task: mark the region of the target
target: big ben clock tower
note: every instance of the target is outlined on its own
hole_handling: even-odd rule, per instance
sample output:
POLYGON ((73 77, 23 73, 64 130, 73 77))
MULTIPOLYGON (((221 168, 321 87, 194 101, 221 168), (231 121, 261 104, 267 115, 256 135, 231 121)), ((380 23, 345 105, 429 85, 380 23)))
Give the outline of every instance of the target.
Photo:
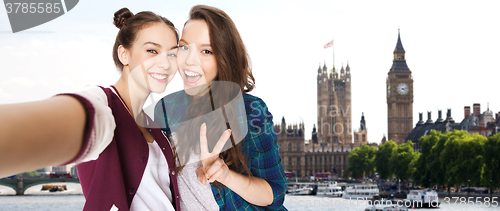
POLYGON ((413 120, 412 116, 413 112, 413 81, 411 72, 407 65, 405 55, 405 51, 402 44, 399 31, 398 32, 398 38, 396 46, 393 53, 394 55, 393 63, 388 75, 386 83, 387 89, 387 101, 388 123, 388 140, 392 140, 399 144, 401 144, 405 142, 408 135, 411 131, 413 127, 413 120))

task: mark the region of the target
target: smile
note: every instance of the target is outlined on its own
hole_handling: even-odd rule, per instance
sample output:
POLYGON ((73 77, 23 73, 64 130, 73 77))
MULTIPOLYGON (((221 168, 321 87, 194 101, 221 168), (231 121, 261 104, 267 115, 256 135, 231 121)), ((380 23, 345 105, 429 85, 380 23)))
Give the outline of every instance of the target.
POLYGON ((191 71, 187 70, 183 70, 185 74, 185 81, 187 85, 192 86, 196 85, 198 81, 202 78, 202 75, 198 73, 191 71))
POLYGON ((168 75, 167 74, 153 73, 148 73, 150 77, 151 76, 154 79, 162 83, 166 82, 168 77, 168 75))

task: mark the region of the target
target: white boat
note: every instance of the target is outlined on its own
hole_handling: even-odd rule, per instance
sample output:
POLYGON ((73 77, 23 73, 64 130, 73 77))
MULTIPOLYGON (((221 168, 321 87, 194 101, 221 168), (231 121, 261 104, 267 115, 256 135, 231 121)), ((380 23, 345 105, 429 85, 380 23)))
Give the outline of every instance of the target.
POLYGON ((435 190, 427 189, 421 189, 419 190, 410 190, 410 191, 407 195, 407 200, 413 202, 411 203, 406 203, 412 205, 408 207, 422 208, 420 207, 429 208, 438 208, 440 204, 438 200, 438 195, 436 191, 435 190))
POLYGON ((319 183, 316 195, 325 196, 334 196, 341 197, 343 194, 342 187, 338 186, 337 183, 338 182, 330 181, 329 182, 319 183))
POLYGON ((305 184, 292 184, 294 185, 289 184, 287 187, 287 191, 286 192, 293 195, 313 195, 315 194, 313 185, 305 184))
POLYGON ((402 206, 402 207, 394 205, 388 205, 382 206, 376 206, 368 207, 364 210, 367 211, 408 211, 407 207, 402 206))
POLYGON ((367 199, 373 199, 379 197, 379 190, 376 184, 357 184, 359 185, 355 185, 352 187, 347 187, 342 197, 346 199, 356 199, 360 198, 367 199))

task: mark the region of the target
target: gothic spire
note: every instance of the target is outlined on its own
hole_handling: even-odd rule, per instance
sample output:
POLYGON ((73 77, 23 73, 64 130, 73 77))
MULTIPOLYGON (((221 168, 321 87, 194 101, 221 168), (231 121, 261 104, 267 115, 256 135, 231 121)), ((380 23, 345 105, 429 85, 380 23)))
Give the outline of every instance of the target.
POLYGON ((366 124, 364 114, 364 112, 362 112, 362 115, 360 123, 360 129, 362 130, 366 130, 366 124))
POLYGON ((400 31, 398 28, 398 38, 397 43, 395 48, 394 53, 405 53, 405 51, 402 44, 400 36, 400 31))

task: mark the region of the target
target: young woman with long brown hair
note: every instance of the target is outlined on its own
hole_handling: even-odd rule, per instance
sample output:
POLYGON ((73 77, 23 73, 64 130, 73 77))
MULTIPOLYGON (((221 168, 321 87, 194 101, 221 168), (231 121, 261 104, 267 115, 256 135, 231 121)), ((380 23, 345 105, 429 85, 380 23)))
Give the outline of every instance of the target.
POLYGON ((185 24, 179 44, 178 58, 179 72, 184 82, 184 90, 170 95, 162 99, 155 108, 155 121, 162 125, 167 134, 174 137, 177 161, 182 167, 178 169, 181 206, 190 209, 213 209, 215 203, 222 210, 265 210, 269 209, 286 210, 283 205, 286 188, 286 179, 282 165, 271 115, 262 99, 248 94, 254 87, 255 82, 251 69, 248 54, 234 23, 226 13, 219 9, 210 6, 198 5, 191 9, 189 19, 185 24), (208 153, 206 142, 201 142, 199 147, 187 142, 198 136, 216 137, 226 126, 232 130, 231 145, 229 149, 221 152, 222 147, 216 147, 212 153, 208 153), (227 108, 225 105, 238 95, 230 85, 225 85, 224 82, 235 84, 244 101, 243 119, 237 109, 227 108), (211 113, 220 114, 227 124, 219 124, 214 119, 205 117, 211 113), (245 126, 248 133, 238 132, 240 124, 245 126), (202 162, 190 163, 193 156, 202 162), (234 123, 238 120, 245 120, 244 124, 234 123), (195 131, 202 124, 200 134, 195 131), (238 135, 243 135, 239 144, 238 135), (211 191, 214 196, 206 197, 211 191), (234 117, 236 121, 227 120, 234 117), (196 180, 203 184, 195 184, 196 180), (207 186, 207 179, 211 186, 207 186))
MULTIPOLYGON (((41 101, 0 106, 0 177, 47 166, 77 163, 78 174, 86 201, 83 210, 179 210, 180 206, 173 152, 166 137, 152 120, 141 109, 151 92, 162 93, 177 71, 177 58, 178 35, 174 25, 167 19, 151 12, 140 12, 135 15, 126 8, 122 8, 114 14, 114 23, 119 29, 113 48, 113 60, 122 74, 114 86, 107 87, 91 86, 80 92, 63 94, 41 101)), ((227 139, 229 134, 221 138, 227 139)))

